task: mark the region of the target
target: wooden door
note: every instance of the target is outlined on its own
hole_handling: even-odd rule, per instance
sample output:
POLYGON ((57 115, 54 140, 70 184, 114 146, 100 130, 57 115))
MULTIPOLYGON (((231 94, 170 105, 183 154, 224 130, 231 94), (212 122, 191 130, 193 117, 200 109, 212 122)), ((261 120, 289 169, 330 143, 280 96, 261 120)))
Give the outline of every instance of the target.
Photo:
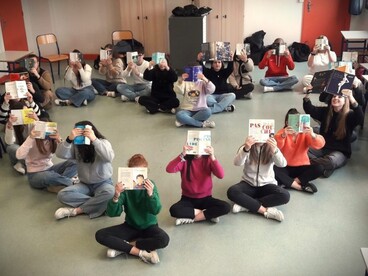
POLYGON ((341 30, 349 30, 350 26, 349 1, 335 0, 330 0, 326 1, 320 0, 305 0, 303 8, 302 30, 301 37, 301 42, 305 43, 312 48, 314 45, 315 39, 322 34, 327 36, 332 46, 332 48, 338 56, 341 54, 341 43, 342 39, 341 30))
POLYGON ((244 0, 234 0, 230 1, 226 0, 222 0, 222 15, 221 22, 222 20, 221 29, 221 37, 222 41, 231 42, 231 47, 235 52, 236 43, 242 43, 244 39, 244 0))
POLYGON ((28 47, 25 28, 22 7, 21 0, 13 0, 11 1, 0 1, 0 24, 1 26, 5 50, 12 50, 27 51, 28 47))
POLYGON ((200 0, 196 2, 196 5, 200 7, 204 6, 208 6, 212 9, 210 13, 207 17, 207 42, 222 41, 222 6, 222 2, 224 2, 225 1, 217 0, 200 0))
POLYGON ((127 0, 120 0, 121 27, 122 30, 131 30, 133 33, 133 37, 140 42, 144 44, 143 25, 142 7, 142 3, 141 0, 133 0, 135 1, 127 0))
POLYGON ((142 0, 143 31, 144 37, 145 55, 150 56, 154 52, 168 52, 168 21, 166 11, 166 0, 142 0))

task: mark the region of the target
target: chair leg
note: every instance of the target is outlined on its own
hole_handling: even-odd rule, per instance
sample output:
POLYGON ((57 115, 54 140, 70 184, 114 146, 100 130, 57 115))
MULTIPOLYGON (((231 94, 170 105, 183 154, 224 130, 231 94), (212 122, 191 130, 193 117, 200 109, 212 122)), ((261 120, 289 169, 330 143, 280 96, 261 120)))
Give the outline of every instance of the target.
POLYGON ((53 69, 52 64, 49 60, 50 69, 53 83, 55 83, 54 78, 53 69))
POLYGON ((60 78, 60 61, 58 61, 58 75, 60 78))

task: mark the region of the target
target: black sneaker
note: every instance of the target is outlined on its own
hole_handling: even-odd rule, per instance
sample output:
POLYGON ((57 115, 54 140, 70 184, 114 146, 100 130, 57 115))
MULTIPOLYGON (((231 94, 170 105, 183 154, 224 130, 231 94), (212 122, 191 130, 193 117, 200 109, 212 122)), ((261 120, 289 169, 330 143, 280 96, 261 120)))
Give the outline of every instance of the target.
POLYGON ((228 112, 234 112, 235 110, 235 105, 230 105, 226 107, 225 111, 228 112))
POLYGON ((313 194, 317 192, 318 190, 314 184, 312 183, 308 183, 304 186, 302 186, 302 190, 305 192, 311 193, 313 194))

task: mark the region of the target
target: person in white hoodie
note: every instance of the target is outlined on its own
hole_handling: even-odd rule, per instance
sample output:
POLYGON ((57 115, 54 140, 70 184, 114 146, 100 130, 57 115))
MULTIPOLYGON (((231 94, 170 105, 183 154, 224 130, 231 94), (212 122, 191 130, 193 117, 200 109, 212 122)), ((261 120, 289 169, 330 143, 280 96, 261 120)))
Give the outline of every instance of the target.
POLYGON ((277 142, 272 136, 264 143, 257 143, 254 137, 250 136, 246 138, 245 143, 239 148, 234 160, 234 165, 239 166, 244 165, 242 180, 228 189, 227 194, 228 198, 234 202, 232 213, 238 213, 243 211, 262 214, 265 218, 277 220, 281 222, 285 219, 282 211, 274 207, 285 204, 289 201, 290 196, 288 191, 277 185, 274 173, 273 166, 284 167, 288 164, 281 151, 277 147, 277 142))

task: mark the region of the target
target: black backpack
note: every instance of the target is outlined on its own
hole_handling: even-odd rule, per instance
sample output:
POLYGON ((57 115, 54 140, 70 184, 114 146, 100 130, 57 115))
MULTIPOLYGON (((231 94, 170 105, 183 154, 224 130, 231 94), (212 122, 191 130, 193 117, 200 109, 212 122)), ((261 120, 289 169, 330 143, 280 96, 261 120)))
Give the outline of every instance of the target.
POLYGON ((311 51, 308 45, 303 43, 294 42, 290 47, 289 45, 289 50, 292 57, 295 62, 303 62, 308 60, 309 55, 311 51))

